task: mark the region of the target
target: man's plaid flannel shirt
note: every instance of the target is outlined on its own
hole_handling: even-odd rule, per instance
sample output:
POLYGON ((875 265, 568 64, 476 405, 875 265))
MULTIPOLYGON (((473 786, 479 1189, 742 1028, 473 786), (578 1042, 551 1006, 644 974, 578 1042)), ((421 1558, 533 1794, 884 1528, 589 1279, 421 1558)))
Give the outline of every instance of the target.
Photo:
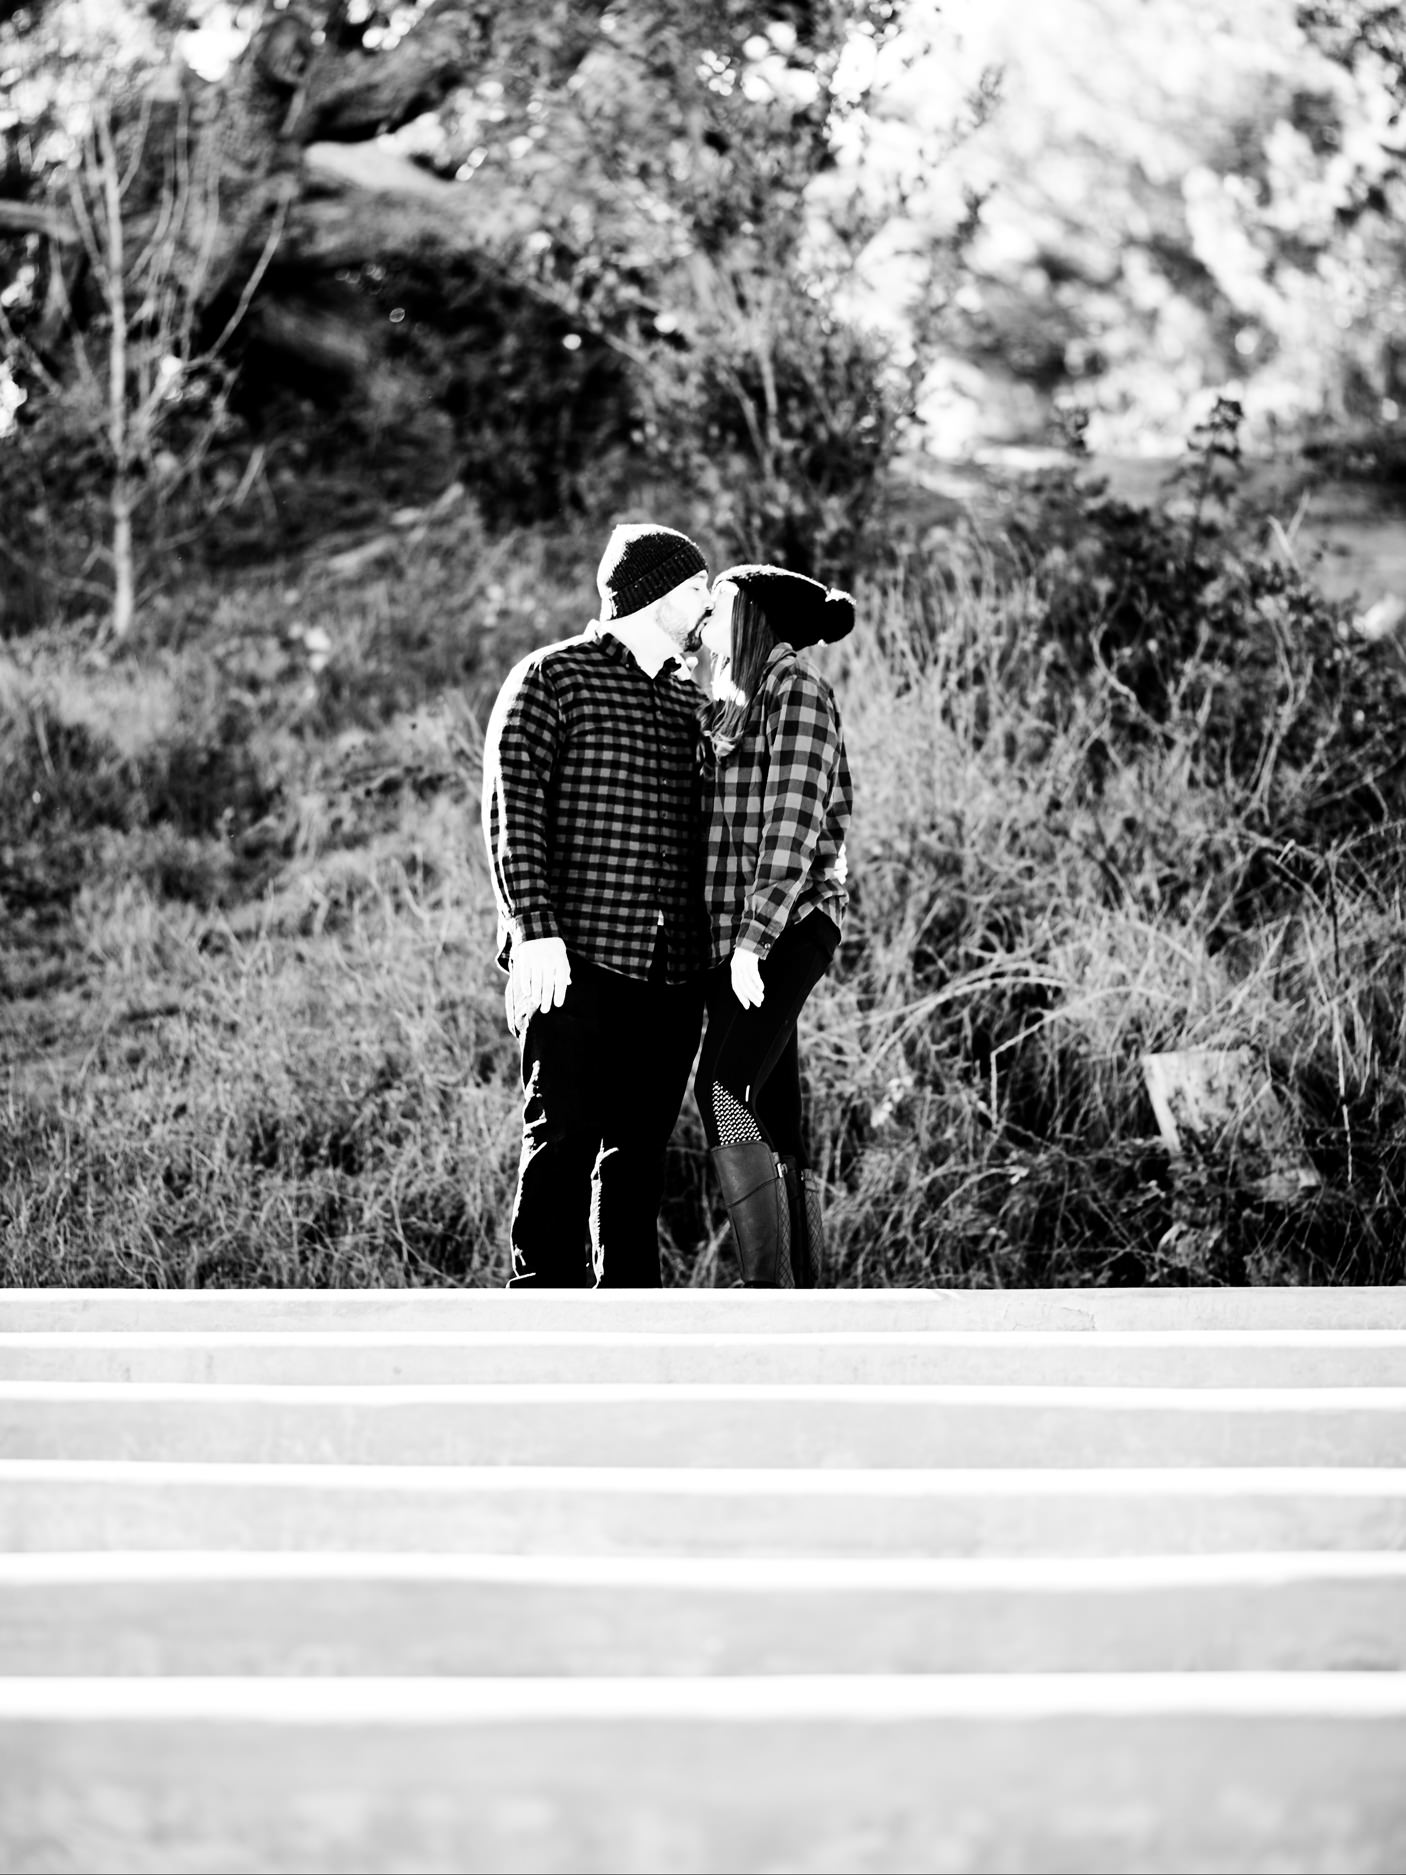
POLYGON ((485 740, 483 818, 498 909, 498 963, 506 965, 512 944, 554 935, 595 964, 637 979, 647 977, 661 926, 667 943, 667 978, 673 983, 708 966, 707 919, 702 887, 701 735, 698 691, 676 664, 653 680, 610 631, 594 626, 582 634, 535 652, 514 667, 495 703, 485 740))
POLYGON ((837 706, 828 684, 798 658, 789 645, 778 645, 770 656, 735 749, 708 764, 707 886, 714 960, 724 960, 740 944, 765 957, 788 922, 818 908, 840 925, 847 904, 845 838, 852 807, 852 787, 837 706))

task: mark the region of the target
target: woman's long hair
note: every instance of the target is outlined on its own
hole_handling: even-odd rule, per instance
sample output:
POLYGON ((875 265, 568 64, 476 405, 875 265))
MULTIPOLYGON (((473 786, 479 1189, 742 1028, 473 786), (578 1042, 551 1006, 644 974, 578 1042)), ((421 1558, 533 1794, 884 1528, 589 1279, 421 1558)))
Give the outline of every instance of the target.
POLYGON ((720 664, 719 676, 732 688, 733 694, 722 706, 713 728, 716 735, 732 743, 739 739, 772 651, 779 641, 759 603, 748 592, 744 585, 734 587, 734 597, 731 621, 731 655, 720 664))

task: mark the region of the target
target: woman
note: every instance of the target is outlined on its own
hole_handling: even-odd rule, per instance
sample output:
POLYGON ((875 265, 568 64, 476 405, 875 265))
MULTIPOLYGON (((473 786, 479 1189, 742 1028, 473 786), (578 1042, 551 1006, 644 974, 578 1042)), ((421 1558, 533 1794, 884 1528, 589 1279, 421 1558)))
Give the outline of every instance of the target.
POLYGON ((702 643, 710 660, 707 881, 714 963, 705 991, 708 1021, 694 1084, 698 1105, 735 1236, 744 1285, 814 1287, 823 1251, 818 1188, 806 1166, 797 1033, 799 1011, 836 954, 846 902, 844 845, 853 796, 838 711, 829 685, 796 655, 801 648, 842 638, 855 623, 853 599, 804 576, 773 566, 736 566, 718 576, 702 643))

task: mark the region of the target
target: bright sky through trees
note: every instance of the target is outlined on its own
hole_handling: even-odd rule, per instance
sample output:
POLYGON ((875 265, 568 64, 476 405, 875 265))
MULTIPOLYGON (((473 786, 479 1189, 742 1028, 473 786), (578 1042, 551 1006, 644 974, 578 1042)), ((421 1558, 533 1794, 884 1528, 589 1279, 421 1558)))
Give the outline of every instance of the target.
MULTIPOLYGON (((917 56, 902 40, 882 52, 876 118, 849 154, 849 165, 871 191, 900 174, 909 190, 909 213, 876 239, 854 284, 856 305, 893 320, 926 235, 952 225, 969 191, 983 198, 981 224, 956 301, 958 338, 930 378, 926 408, 936 449, 958 454, 985 436, 1036 432, 1056 394, 1090 409, 1095 447, 1152 450, 1186 431, 1188 409, 1225 387, 1242 395, 1257 434, 1323 417, 1390 415, 1401 388, 1392 381, 1394 336, 1406 315, 1400 230, 1406 209, 1393 169, 1403 145, 1387 88, 1349 75, 1306 41, 1289 0, 949 0, 910 10, 910 31, 926 30, 930 44, 917 56), (1000 106, 985 124, 938 162, 928 156, 985 70, 1000 72, 1000 106), (1374 181, 1383 184, 1385 212, 1344 227, 1338 213, 1374 181)), ((838 198, 844 182, 832 177, 819 186, 838 198)))

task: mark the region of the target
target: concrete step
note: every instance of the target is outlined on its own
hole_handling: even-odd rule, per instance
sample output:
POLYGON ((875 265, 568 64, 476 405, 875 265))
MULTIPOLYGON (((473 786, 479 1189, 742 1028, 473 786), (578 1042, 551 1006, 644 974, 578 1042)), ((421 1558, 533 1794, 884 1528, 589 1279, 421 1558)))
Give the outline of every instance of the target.
POLYGON ((676 1289, 659 1291, 517 1292, 484 1289, 206 1290, 0 1288, 0 1331, 45 1331, 310 1330, 322 1331, 577 1330, 591 1328, 622 1332, 796 1332, 848 1330, 1088 1332, 1154 1330, 1406 1330, 1406 1285, 1363 1287, 987 1290, 876 1289, 787 1292, 676 1289))
POLYGON ((7 1771, 0 1821, 0 1866, 44 1870, 510 1871, 809 1870, 1001 1871, 1397 1870, 1406 1864, 1406 1675, 1253 1673, 564 1680, 17 1679, 0 1682, 0 1759, 7 1771))
POLYGON ((1055 1559, 898 1559, 426 1556, 409 1553, 325 1555, 289 1552, 40 1553, 0 1557, 0 1675, 642 1675, 1406 1670, 1406 1555, 1344 1553, 1055 1559))
POLYGON ((461 1328, 453 1330, 67 1330, 0 1333, 0 1379, 249 1384, 779 1383, 1218 1387, 1406 1387, 1406 1330, 1110 1330, 1084 1335, 1048 1330, 643 1331, 461 1328))
POLYGON ((1237 1389, 741 1385, 259 1386, 11 1381, 0 1385, 0 1457, 250 1462, 648 1465, 800 1467, 1262 1466, 1400 1466, 1406 1454, 1406 1388, 1237 1389))
POLYGON ((1198 1469, 787 1470, 650 1467, 236 1464, 52 1459, 0 1461, 0 1551, 193 1549, 814 1556, 1111 1555, 1278 1550, 1406 1551, 1406 1468, 1198 1469))

